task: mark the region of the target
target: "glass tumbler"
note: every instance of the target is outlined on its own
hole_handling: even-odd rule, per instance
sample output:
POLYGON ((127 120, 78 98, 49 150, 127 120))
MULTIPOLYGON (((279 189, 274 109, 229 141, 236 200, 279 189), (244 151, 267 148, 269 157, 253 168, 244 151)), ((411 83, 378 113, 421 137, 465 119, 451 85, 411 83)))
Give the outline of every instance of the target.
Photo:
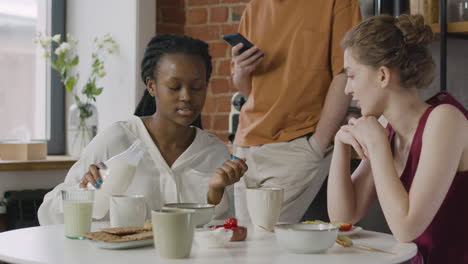
POLYGON ((94 194, 94 190, 90 189, 71 189, 61 190, 63 205, 64 222, 65 230, 65 237, 72 239, 84 239, 83 235, 91 230, 92 215, 94 194))

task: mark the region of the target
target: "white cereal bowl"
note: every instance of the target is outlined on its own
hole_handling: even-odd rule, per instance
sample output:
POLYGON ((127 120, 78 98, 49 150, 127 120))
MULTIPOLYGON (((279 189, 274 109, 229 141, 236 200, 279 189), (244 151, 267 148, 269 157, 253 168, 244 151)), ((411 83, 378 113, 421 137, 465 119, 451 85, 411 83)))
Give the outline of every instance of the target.
POLYGON ((333 246, 337 237, 338 227, 330 224, 281 224, 275 226, 275 230, 276 238, 280 246, 291 252, 304 254, 311 253, 321 253, 333 246))
POLYGON ((227 242, 232 238, 233 230, 221 228, 214 229, 208 228, 198 228, 195 232, 194 240, 196 244, 197 244, 199 248, 221 248, 225 246, 227 242))
POLYGON ((170 209, 174 208, 185 209, 190 209, 195 210, 195 214, 193 216, 193 223, 194 223, 196 227, 201 227, 209 223, 212 219, 214 215, 214 212, 215 206, 211 204, 195 203, 171 203, 169 204, 165 204, 163 208, 161 209, 170 209))

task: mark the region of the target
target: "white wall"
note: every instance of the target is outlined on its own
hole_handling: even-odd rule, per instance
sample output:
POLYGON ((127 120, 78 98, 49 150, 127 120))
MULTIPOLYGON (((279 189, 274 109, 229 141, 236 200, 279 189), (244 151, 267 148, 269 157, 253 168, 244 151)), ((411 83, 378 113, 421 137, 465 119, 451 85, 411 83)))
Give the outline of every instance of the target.
MULTIPOLYGON (((105 61, 107 76, 98 83, 104 90, 97 100, 97 104, 99 119, 99 131, 116 121, 127 119, 133 112, 144 90, 144 86, 139 77, 140 70, 139 66, 144 49, 148 41, 156 33, 156 0, 69 0, 67 4, 67 31, 79 39, 78 52, 80 59, 80 63, 78 67, 80 78, 77 88, 81 89, 90 71, 92 44, 94 37, 110 33, 120 46, 120 53, 116 56, 108 56, 105 61)), ((71 104, 71 98, 68 94, 67 107, 71 104)))

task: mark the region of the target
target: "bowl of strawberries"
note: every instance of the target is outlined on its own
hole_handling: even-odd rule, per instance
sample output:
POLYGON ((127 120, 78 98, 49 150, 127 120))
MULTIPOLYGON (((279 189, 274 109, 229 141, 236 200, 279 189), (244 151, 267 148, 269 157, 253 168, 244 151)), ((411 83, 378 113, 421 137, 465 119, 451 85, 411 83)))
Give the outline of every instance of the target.
POLYGON ((233 218, 229 218, 224 221, 223 225, 215 225, 210 227, 213 229, 217 229, 222 228, 226 230, 230 230, 232 231, 232 235, 230 239, 231 242, 242 241, 246 240, 247 234, 247 228, 242 226, 239 226, 236 218, 232 217, 233 218))

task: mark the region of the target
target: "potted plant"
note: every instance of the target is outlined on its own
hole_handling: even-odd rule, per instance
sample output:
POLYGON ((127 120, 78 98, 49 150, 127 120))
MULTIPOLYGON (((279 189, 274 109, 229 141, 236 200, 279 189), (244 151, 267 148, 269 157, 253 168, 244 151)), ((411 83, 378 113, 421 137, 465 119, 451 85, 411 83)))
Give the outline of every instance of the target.
POLYGON ((104 64, 105 55, 114 54, 118 51, 119 46, 109 34, 94 39, 90 72, 86 82, 78 94, 75 88, 78 82, 80 75, 74 68, 79 64, 79 57, 76 53, 76 48, 79 41, 70 34, 66 35, 65 41, 59 33, 52 37, 39 32, 33 43, 39 44, 43 48, 44 52, 43 56, 50 60, 50 64, 53 69, 60 73, 61 81, 68 92, 72 93, 74 102, 69 109, 68 118, 67 148, 70 155, 75 157, 79 157, 81 152, 97 133, 97 109, 93 103, 96 102, 96 98, 102 93, 103 87, 98 87, 98 81, 106 76, 104 64))

